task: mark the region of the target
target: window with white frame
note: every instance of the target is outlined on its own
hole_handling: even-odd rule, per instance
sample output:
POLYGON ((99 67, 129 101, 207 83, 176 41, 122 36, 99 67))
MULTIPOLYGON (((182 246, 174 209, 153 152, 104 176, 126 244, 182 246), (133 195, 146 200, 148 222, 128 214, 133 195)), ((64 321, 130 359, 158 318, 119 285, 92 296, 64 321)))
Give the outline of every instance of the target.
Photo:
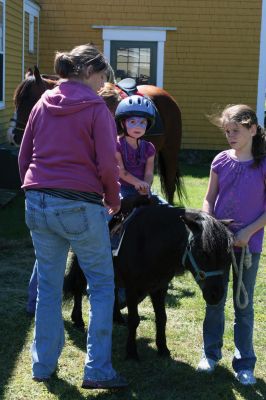
POLYGON ((157 44, 156 42, 132 41, 111 41, 111 48, 110 61, 114 71, 117 82, 125 78, 132 78, 136 80, 137 85, 144 84, 151 84, 156 85, 156 74, 157 44))
POLYGON ((166 33, 168 30, 175 31, 175 27, 116 26, 111 26, 93 25, 92 27, 96 29, 102 29, 102 36, 104 43, 104 55, 110 60, 113 67, 119 75, 118 79, 123 77, 133 77, 138 81, 143 82, 147 81, 163 88, 164 54, 164 46, 166 39, 166 33))
POLYGON ((4 0, 0 0, 0 106, 1 108, 4 104, 4 97, 5 67, 5 2, 4 0))
POLYGON ((37 38, 35 36, 36 32, 36 28, 38 33, 39 28, 38 26, 39 22, 39 14, 40 10, 39 6, 34 3, 30 0, 24 0, 24 4, 25 16, 27 16, 28 20, 28 52, 33 54, 37 51, 38 43, 36 43, 37 38))

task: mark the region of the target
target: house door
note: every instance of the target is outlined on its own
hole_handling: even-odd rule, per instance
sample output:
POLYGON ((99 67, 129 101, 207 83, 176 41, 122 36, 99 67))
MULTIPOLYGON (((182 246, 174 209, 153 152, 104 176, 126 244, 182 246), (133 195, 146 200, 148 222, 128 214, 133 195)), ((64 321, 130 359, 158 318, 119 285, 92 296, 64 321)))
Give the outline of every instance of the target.
POLYGON ((127 41, 111 41, 111 48, 110 61, 115 73, 116 80, 119 81, 125 78, 131 78, 135 79, 138 85, 145 84, 151 84, 156 85, 156 76, 157 72, 156 68, 157 52, 157 42, 127 41))

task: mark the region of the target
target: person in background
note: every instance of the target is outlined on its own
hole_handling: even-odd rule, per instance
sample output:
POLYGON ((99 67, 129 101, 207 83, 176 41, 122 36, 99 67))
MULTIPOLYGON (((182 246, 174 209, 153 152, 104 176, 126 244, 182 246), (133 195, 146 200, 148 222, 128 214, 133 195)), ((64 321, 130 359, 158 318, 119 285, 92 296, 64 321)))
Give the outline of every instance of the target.
POLYGON ((112 334, 112 321, 114 297, 114 281, 110 242, 105 209, 112 215, 119 211, 120 204, 117 161, 115 156, 116 148, 116 127, 112 116, 104 102, 96 93, 105 84, 108 67, 108 62, 95 46, 89 44, 76 47, 71 52, 57 53, 55 57, 55 72, 63 79, 57 87, 44 93, 31 112, 22 141, 19 156, 19 170, 25 195, 26 223, 30 229, 38 266, 37 270, 38 290, 35 319, 35 329, 32 347, 32 369, 33 379, 39 382, 47 381, 56 370, 59 357, 64 344, 64 328, 62 316, 62 290, 67 257, 70 246, 77 256, 80 265, 87 280, 90 305, 90 314, 87 338, 87 350, 82 387, 86 389, 103 388, 121 388, 127 386, 127 380, 113 369, 111 358, 112 334))
MULTIPOLYGON (((256 358, 253 346, 253 329, 254 321, 253 298, 255 284, 262 247, 264 227, 266 223, 266 198, 265 194, 266 172, 265 141, 265 132, 258 124, 256 114, 248 105, 228 105, 221 114, 213 116, 211 121, 223 130, 231 149, 219 153, 212 162, 208 188, 203 204, 203 210, 213 215, 219 219, 232 219, 234 223, 230 226, 235 236, 234 247, 235 257, 239 264, 241 256, 241 248, 248 246, 251 254, 251 265, 243 268, 243 282, 247 291, 249 302, 245 309, 237 302, 237 276, 233 269, 233 296, 235 317, 234 322, 234 335, 235 351, 232 364, 236 378, 243 386, 257 383, 254 374, 256 358)), ((198 366, 198 371, 212 373, 222 356, 223 337, 225 320, 224 309, 226 300, 229 275, 229 270, 226 277, 226 290, 224 298, 217 306, 207 305, 203 328, 203 354, 198 366)), ((243 302, 243 294, 239 299, 243 302)))

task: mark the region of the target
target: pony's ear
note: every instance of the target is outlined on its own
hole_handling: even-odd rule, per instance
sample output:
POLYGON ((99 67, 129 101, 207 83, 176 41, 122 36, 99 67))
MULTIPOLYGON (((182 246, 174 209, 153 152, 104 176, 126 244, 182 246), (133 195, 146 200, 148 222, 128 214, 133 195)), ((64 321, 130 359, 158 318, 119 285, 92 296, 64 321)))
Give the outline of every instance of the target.
POLYGON ((184 215, 180 216, 180 217, 186 225, 191 231, 195 233, 200 231, 202 230, 201 225, 202 225, 200 220, 199 219, 199 213, 195 212, 188 212, 186 211, 184 215))
POLYGON ((25 79, 26 79, 31 76, 33 75, 33 71, 32 68, 28 68, 25 74, 25 79))
POLYGON ((37 83, 41 83, 42 81, 42 80, 39 70, 37 66, 34 66, 34 75, 36 82, 37 83))
POLYGON ((234 222, 234 220, 232 219, 219 219, 218 221, 225 225, 226 226, 228 226, 234 222))

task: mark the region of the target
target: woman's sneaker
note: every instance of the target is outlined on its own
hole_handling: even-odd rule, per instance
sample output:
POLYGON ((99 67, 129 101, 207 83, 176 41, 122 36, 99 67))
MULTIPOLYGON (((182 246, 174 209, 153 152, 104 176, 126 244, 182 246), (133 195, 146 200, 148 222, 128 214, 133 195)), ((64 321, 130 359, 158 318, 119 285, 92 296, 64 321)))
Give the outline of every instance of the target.
POLYGON ((200 361, 197 367, 197 371, 199 372, 212 373, 214 370, 217 364, 217 361, 211 359, 204 356, 203 356, 200 361))
POLYGON ((240 370, 240 371, 235 373, 235 376, 236 378, 241 384, 246 385, 252 385, 257 383, 256 378, 255 378, 252 370, 240 370))

